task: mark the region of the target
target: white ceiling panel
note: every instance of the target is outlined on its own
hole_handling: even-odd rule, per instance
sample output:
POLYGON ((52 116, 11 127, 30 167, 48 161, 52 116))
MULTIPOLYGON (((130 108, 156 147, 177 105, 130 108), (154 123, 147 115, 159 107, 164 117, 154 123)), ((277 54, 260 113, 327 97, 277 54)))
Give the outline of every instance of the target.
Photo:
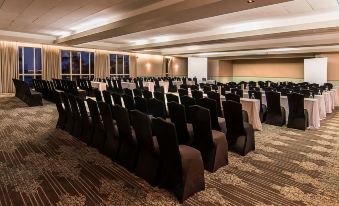
POLYGON ((313 10, 313 9, 309 3, 308 4, 307 0, 295 0, 293 1, 287 2, 282 5, 290 14, 295 14, 309 12, 313 10))
POLYGON ((332 9, 339 8, 339 4, 337 0, 307 0, 310 5, 316 10, 327 9, 332 9))

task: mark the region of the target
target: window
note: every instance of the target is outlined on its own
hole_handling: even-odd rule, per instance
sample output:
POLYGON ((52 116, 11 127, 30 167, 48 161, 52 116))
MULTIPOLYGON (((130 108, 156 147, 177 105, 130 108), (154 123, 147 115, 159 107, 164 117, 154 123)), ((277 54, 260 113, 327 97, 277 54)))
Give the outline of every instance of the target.
POLYGON ((125 77, 129 77, 129 56, 127 55, 114 54, 110 54, 110 76, 112 77, 116 76, 125 77))
POLYGON ((41 79, 42 67, 42 59, 41 48, 25 47, 19 47, 19 52, 18 50, 19 56, 19 79, 24 81, 28 83, 30 85, 32 85, 32 80, 35 79, 41 79))
POLYGON ((89 79, 94 77, 94 53, 92 52, 82 51, 78 51, 62 50, 61 53, 61 66, 62 64, 61 73, 62 79, 72 80, 81 79, 89 79))

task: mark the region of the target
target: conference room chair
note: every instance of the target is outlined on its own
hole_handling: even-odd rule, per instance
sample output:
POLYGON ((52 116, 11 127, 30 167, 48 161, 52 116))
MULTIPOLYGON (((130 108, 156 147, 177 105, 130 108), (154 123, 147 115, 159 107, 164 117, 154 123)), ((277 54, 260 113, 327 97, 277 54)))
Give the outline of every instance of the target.
POLYGON ((259 115, 261 122, 264 122, 266 117, 267 110, 267 106, 263 104, 262 103, 262 92, 254 90, 250 90, 252 91, 248 91, 249 97, 249 98, 254 99, 258 99, 260 102, 260 106, 259 115))
POLYGON ((151 120, 149 116, 137 110, 130 111, 132 125, 134 129, 138 143, 139 148, 139 152, 135 170, 135 174, 140 177, 147 181, 147 182, 153 186, 155 186, 158 184, 159 174, 160 158, 158 144, 156 137, 152 134, 152 124, 151 120))
POLYGON ((266 92, 267 111, 266 116, 266 123, 269 124, 277 126, 281 126, 285 125, 286 121, 286 115, 285 110, 280 104, 280 94, 277 92, 269 91, 271 92, 266 92))
POLYGON ((165 119, 166 119, 166 110, 165 103, 157 99, 153 98, 148 100, 148 110, 149 114, 153 116, 154 117, 159 117, 165 119))
POLYGON ((192 85, 190 87, 192 92, 194 90, 199 90, 199 86, 197 85, 192 85))
POLYGON ((63 92, 60 93, 62 101, 62 102, 64 106, 67 118, 66 116, 66 120, 65 129, 69 134, 72 134, 73 130, 74 122, 74 118, 70 104, 68 96, 63 92))
POLYGON ((168 92, 176 93, 178 90, 177 86, 173 84, 173 80, 171 79, 169 79, 169 83, 168 92))
POLYGON ((174 102, 179 103, 179 97, 176 95, 169 93, 168 94, 167 92, 166 97, 168 104, 170 102, 174 102))
POLYGON ((135 97, 142 97, 142 90, 137 88, 135 89, 133 89, 134 98, 135 97))
POLYGON ((212 92, 208 92, 207 95, 207 97, 216 101, 217 105, 217 112, 219 117, 222 117, 223 116, 221 108, 221 105, 220 94, 216 92, 210 91, 212 92))
POLYGON ((242 89, 232 88, 231 91, 232 94, 235 94, 240 96, 240 98, 243 98, 243 90, 242 89))
POLYGON ((183 144, 188 145, 192 144, 194 136, 193 133, 193 128, 192 124, 188 123, 187 122, 185 107, 185 106, 173 101, 167 103, 169 112, 169 115, 171 122, 175 124, 179 144, 183 144))
POLYGON ((102 92, 99 90, 95 90, 95 97, 97 102, 103 102, 102 92))
POLYGON ((221 167, 228 164, 228 146, 225 134, 223 132, 212 130, 210 121, 210 114, 209 110, 197 105, 193 105, 195 106, 190 106, 190 113, 192 120, 193 129, 194 135, 194 140, 192 146, 200 151, 203 159, 205 169, 210 172, 214 172, 221 167))
POLYGON ((167 189, 175 194, 180 203, 182 203, 192 195, 200 191, 204 190, 205 186, 204 175, 204 164, 200 153, 197 149, 184 145, 178 145, 176 128, 174 124, 167 122, 161 118, 153 119, 153 135, 156 136, 159 147, 160 160, 161 162, 160 171, 159 186, 167 189))
POLYGON ((185 89, 180 88, 179 90, 178 88, 179 97, 186 96, 188 96, 188 91, 189 90, 185 89))
POLYGON ((142 90, 143 97, 146 99, 150 99, 153 98, 153 95, 151 91, 146 90, 142 90))
POLYGON ((111 107, 109 104, 103 102, 99 102, 98 104, 104 128, 105 134, 105 140, 102 153, 109 157, 114 161, 116 161, 118 157, 118 154, 120 145, 118 133, 118 130, 115 123, 114 122, 112 114, 111 107))
POLYGON ((104 101, 105 102, 111 105, 113 105, 112 97, 111 94, 113 94, 107 91, 102 91, 102 93, 104 101))
POLYGON ((102 154, 103 152, 106 139, 106 134, 103 123, 101 120, 101 116, 99 111, 97 102, 91 99, 87 99, 87 103, 90 113, 91 119, 93 126, 94 131, 93 134, 91 144, 92 147, 97 148, 102 154))
POLYGON ((153 93, 155 99, 156 99, 164 103, 165 103, 165 97, 164 93, 156 91, 153 93))
POLYGON ((58 112, 58 119, 57 121, 56 128, 65 129, 65 127, 67 120, 67 114, 65 109, 63 105, 63 101, 61 97, 61 92, 56 92, 55 97, 57 110, 58 112))
POLYGON ((232 93, 226 93, 225 98, 226 100, 230 100, 240 103, 240 96, 236 94, 232 93))
POLYGON ((123 88, 124 94, 128 95, 132 97, 133 97, 133 91, 132 90, 128 88, 124 88, 124 90, 123 88))
POLYGON ((196 100, 194 98, 187 96, 183 96, 181 97, 180 98, 181 104, 185 106, 186 116, 187 122, 191 123, 192 122, 191 119, 189 107, 195 105, 196 105, 196 100))
POLYGON ((180 89, 183 89, 188 90, 188 85, 185 83, 180 85, 180 89))
POLYGON ((80 113, 81 115, 81 120, 82 134, 80 139, 88 145, 90 145, 92 140, 93 132, 93 125, 89 115, 87 111, 86 106, 85 100, 82 99, 77 97, 76 100, 78 104, 80 113))
POLYGON ((131 172, 134 172, 138 154, 138 144, 134 130, 131 125, 130 122, 129 114, 128 110, 118 105, 114 105, 113 108, 113 113, 115 117, 116 123, 118 130, 120 144, 119 155, 118 153, 117 163, 121 165, 131 172))
POLYGON ((147 114, 148 114, 148 103, 146 99, 138 96, 136 96, 135 98, 134 96, 135 105, 135 109, 147 114))
POLYGON ((226 122, 227 129, 227 133, 226 135, 229 149, 234 151, 239 154, 244 156, 249 152, 255 149, 255 140, 253 126, 247 122, 243 122, 242 109, 242 105, 239 103, 231 100, 222 102, 224 114, 226 122))
POLYGON ((72 132, 72 135, 78 139, 81 139, 82 131, 82 120, 79 108, 77 103, 76 98, 74 95, 70 94, 68 94, 68 97, 72 111, 73 115, 74 121, 72 132))
POLYGON ((192 97, 196 100, 203 98, 203 92, 198 90, 191 90, 192 97))
POLYGON ((304 97, 302 94, 292 93, 287 96, 288 100, 289 110, 289 113, 287 127, 290 128, 302 130, 306 130, 307 129, 309 125, 308 118, 308 112, 304 107, 304 97))
POLYGON ((122 106, 122 104, 121 95, 118 93, 112 93, 113 101, 114 101, 114 105, 118 105, 122 106))
MULTIPOLYGON (((300 90, 300 95, 301 93, 304 97, 305 98, 310 98, 311 96, 311 94, 310 90, 309 90, 304 89, 300 90)), ((312 96, 313 98, 313 95, 312 96)))
POLYGON ((206 84, 206 85, 202 87, 203 89, 203 93, 207 94, 208 91, 209 93, 212 89, 211 86, 206 84))
POLYGON ((133 98, 134 97, 126 94, 123 94, 122 97, 124 104, 125 108, 130 111, 130 110, 134 110, 135 108, 135 103, 133 98))

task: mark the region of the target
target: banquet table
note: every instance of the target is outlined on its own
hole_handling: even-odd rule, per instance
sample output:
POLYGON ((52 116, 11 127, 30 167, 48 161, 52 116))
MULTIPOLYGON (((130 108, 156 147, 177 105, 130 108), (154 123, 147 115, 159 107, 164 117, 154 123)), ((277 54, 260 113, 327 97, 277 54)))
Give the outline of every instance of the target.
POLYGON ((136 88, 136 84, 132 82, 121 82, 121 85, 123 89, 127 88, 132 90, 136 88))
POLYGON ((335 106, 339 106, 339 86, 336 87, 330 91, 334 91, 335 95, 334 94, 335 98, 335 106))
POLYGON ((260 119, 259 112, 260 114, 260 101, 256 99, 242 98, 241 99, 242 109, 248 112, 249 122, 253 127, 256 130, 262 131, 262 125, 260 119))
POLYGON ((100 91, 105 91, 107 88, 106 89, 107 85, 107 84, 103 82, 101 82, 91 81, 91 83, 92 87, 96 88, 100 91))
POLYGON ((332 113, 333 108, 332 103, 333 105, 332 97, 329 92, 323 92, 322 94, 324 97, 325 103, 326 113, 332 113))
POLYGON ((148 87, 148 91, 153 92, 154 92, 154 87, 155 83, 153 82, 144 82, 143 81, 144 87, 148 87))
POLYGON ((319 103, 319 111, 320 119, 322 120, 326 118, 326 112, 325 99, 324 95, 314 95, 314 98, 317 99, 318 99, 319 103))

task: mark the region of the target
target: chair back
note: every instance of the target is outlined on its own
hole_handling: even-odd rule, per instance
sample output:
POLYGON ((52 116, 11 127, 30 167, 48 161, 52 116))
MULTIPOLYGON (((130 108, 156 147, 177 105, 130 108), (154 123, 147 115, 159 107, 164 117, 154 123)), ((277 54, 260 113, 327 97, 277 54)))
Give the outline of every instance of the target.
POLYGON ((135 98, 134 96, 135 105, 135 109, 147 114, 148 114, 148 105, 147 100, 141 97, 137 96, 135 98))
POLYGON ((165 103, 165 98, 164 93, 163 93, 156 91, 152 94, 154 94, 154 98, 164 103, 165 103))
POLYGON ((170 102, 174 102, 179 103, 179 97, 176 95, 169 93, 168 94, 167 92, 166 97, 168 104, 170 102))
POLYGON ((152 150, 150 151, 155 151, 154 145, 152 137, 153 137, 152 130, 152 123, 150 118, 148 115, 141 112, 137 110, 134 110, 130 112, 131 119, 131 123, 133 127, 134 128, 138 143, 140 146, 152 150))
POLYGON ((122 96, 124 103, 125 108, 130 111, 130 110, 134 110, 135 108, 135 103, 133 97, 129 95, 125 94, 123 95, 122 96))
POLYGON ((151 92, 147 90, 142 90, 143 97, 146 99, 150 99, 153 98, 152 92, 151 92))
POLYGON ((167 104, 168 106, 169 114, 172 124, 173 122, 176 128, 178 140, 179 144, 187 144, 189 140, 189 135, 187 127, 187 121, 186 117, 185 106, 178 103, 172 101, 167 104))
POLYGON ((281 113, 280 100, 280 94, 278 92, 268 91, 270 92, 266 92, 267 108, 268 111, 276 114, 280 114, 281 113))
POLYGON ((102 92, 104 99, 105 102, 111 105, 113 105, 112 98, 111 99, 111 94, 107 91, 102 91, 102 92))
POLYGON ((188 91, 189 90, 180 88, 179 90, 178 88, 178 92, 180 97, 183 96, 188 96, 188 91))
POLYGON ((198 105, 205 108, 209 110, 210 115, 211 125, 212 129, 221 131, 221 128, 218 122, 217 108, 217 104, 215 100, 208 98, 202 98, 197 100, 196 101, 197 105, 198 105))
POLYGON ((231 100, 227 100, 222 102, 225 120, 227 129, 227 133, 226 136, 229 144, 231 145, 235 143, 238 136, 246 135, 245 134, 243 121, 242 112, 242 104, 231 100))
POLYGON ((217 110, 218 116, 220 116, 221 118, 222 114, 221 107, 220 94, 216 92, 211 92, 213 91, 207 93, 207 97, 216 101, 217 106, 217 110))
POLYGON ((158 117, 166 119, 166 108, 164 102, 161 101, 154 98, 148 100, 148 108, 149 114, 150 114, 154 117, 158 117))
POLYGON ((225 96, 226 100, 230 100, 240 103, 240 96, 236 94, 231 93, 227 93, 225 96))
POLYGON ((198 90, 191 90, 192 96, 195 100, 197 100, 203 98, 203 92, 198 90))
POLYGON ((122 106, 121 95, 117 93, 112 93, 113 100, 115 105, 119 105, 122 106))

